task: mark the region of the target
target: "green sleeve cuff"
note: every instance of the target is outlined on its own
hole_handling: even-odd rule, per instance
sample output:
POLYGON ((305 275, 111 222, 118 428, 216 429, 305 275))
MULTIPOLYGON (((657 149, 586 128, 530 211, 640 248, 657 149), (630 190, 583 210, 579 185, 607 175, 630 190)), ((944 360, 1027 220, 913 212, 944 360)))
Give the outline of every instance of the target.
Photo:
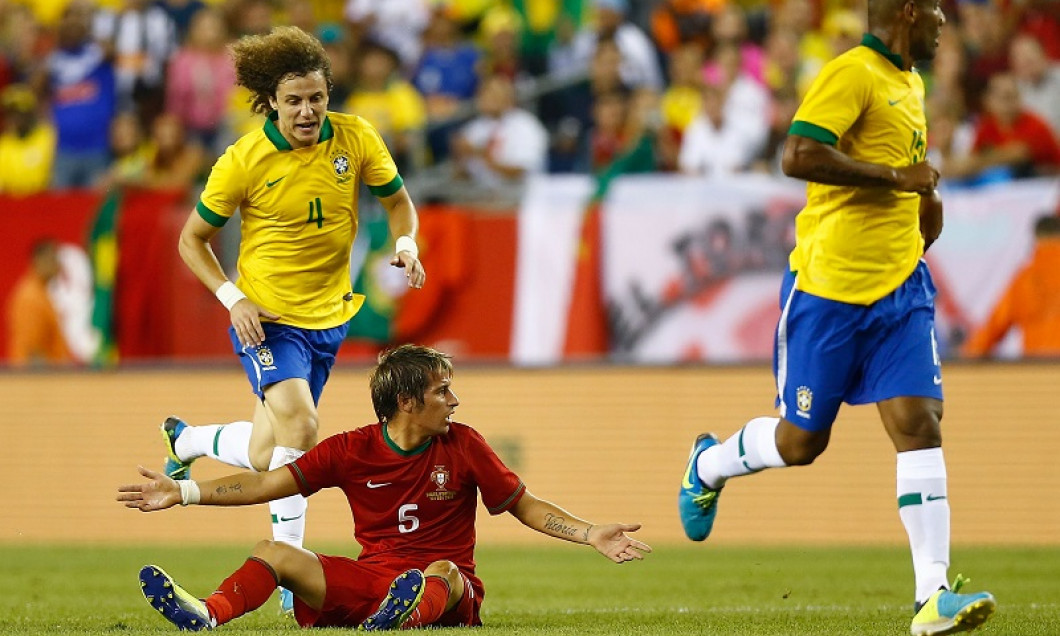
POLYGON ((371 193, 378 198, 383 198, 394 194, 403 187, 403 181, 399 173, 390 182, 384 185, 376 186, 368 185, 368 188, 371 193))
POLYGON ((821 127, 811 123, 803 121, 793 121, 788 132, 791 135, 795 135, 809 138, 819 142, 834 146, 837 144, 838 138, 835 134, 821 127))
POLYGON ((508 509, 525 491, 525 485, 521 480, 515 491, 499 506, 492 508, 488 508, 488 512, 492 515, 500 514, 508 509))
POLYGON ((196 210, 201 218, 214 227, 223 227, 228 220, 229 217, 225 217, 218 214, 209 209, 201 200, 196 206, 196 210))

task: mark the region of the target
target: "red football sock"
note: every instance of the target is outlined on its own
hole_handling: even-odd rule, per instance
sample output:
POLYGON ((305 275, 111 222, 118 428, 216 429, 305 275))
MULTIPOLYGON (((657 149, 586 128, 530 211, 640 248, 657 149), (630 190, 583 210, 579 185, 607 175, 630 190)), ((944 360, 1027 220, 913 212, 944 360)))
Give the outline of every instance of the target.
POLYGON ((403 629, 410 629, 430 625, 439 619, 444 613, 450 593, 450 587, 446 578, 438 575, 426 575, 425 580, 425 588, 421 600, 413 614, 408 618, 402 626, 403 629))
POLYGON ((256 609, 267 601, 279 583, 276 574, 268 564, 258 558, 250 557, 242 566, 220 584, 219 588, 204 602, 218 625, 222 624, 256 609))

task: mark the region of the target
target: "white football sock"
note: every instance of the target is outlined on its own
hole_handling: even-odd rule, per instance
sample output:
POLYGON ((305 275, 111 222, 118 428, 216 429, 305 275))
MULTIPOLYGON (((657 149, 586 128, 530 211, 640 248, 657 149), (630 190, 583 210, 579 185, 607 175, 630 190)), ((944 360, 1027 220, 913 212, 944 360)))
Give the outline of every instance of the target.
POLYGON ((254 423, 247 421, 237 421, 223 425, 188 426, 181 432, 174 445, 177 456, 183 461, 187 462, 203 456, 208 456, 230 465, 242 468, 252 468, 249 456, 250 439, 254 423))
MULTIPOLYGON (((273 535, 274 540, 302 548, 305 529, 305 516, 307 508, 307 499, 298 493, 288 497, 270 502, 269 507, 272 518, 273 535)), ((270 464, 270 470, 289 464, 303 455, 305 451, 294 448, 276 446, 274 450, 270 464)))
POLYGON ((900 517, 909 537, 915 580, 915 599, 921 603, 941 587, 948 587, 947 577, 950 555, 950 510, 947 497, 947 476, 944 458, 941 447, 897 453, 897 492, 900 517))
POLYGON ((699 455, 697 463, 698 477, 709 487, 715 489, 721 488, 729 478, 750 474, 768 468, 777 468, 786 466, 778 450, 775 439, 779 418, 773 417, 760 417, 751 420, 743 428, 720 444, 711 447, 699 455))

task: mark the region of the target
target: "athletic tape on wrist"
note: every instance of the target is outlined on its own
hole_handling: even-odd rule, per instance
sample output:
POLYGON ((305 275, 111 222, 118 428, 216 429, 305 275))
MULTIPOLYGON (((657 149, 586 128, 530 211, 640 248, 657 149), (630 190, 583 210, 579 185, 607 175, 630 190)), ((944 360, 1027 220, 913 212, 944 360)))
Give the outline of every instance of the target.
POLYGON ((195 480, 178 480, 177 483, 180 489, 181 497, 181 505, 186 506, 200 503, 201 492, 199 486, 195 480))
POLYGON ((241 300, 246 298, 244 293, 230 281, 226 281, 216 290, 215 295, 222 303, 226 309, 231 310, 234 305, 241 300))
POLYGON ((418 258, 418 247, 414 239, 410 236, 406 235, 402 235, 397 238, 395 242, 395 254, 405 251, 410 252, 414 257, 418 258))

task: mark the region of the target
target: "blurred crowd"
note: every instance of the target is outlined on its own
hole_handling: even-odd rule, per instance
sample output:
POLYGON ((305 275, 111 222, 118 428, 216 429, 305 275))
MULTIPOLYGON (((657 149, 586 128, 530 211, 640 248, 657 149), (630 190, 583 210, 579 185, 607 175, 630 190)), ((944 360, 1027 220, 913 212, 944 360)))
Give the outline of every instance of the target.
MULTIPOLYGON (((247 91, 236 86, 227 43, 287 23, 317 35, 331 56, 335 84, 330 109, 361 114, 380 130, 418 199, 509 204, 528 173, 678 172, 714 176, 746 171, 779 172, 779 151, 803 92, 825 62, 859 42, 866 28, 863 0, 0 0, 0 192, 18 195, 53 189, 131 186, 195 190, 228 143, 262 123, 250 113, 247 91)), ((951 184, 972 184, 1055 174, 1060 168, 1060 5, 1055 0, 942 0, 947 19, 935 61, 920 69, 926 81, 931 157, 951 184)))

